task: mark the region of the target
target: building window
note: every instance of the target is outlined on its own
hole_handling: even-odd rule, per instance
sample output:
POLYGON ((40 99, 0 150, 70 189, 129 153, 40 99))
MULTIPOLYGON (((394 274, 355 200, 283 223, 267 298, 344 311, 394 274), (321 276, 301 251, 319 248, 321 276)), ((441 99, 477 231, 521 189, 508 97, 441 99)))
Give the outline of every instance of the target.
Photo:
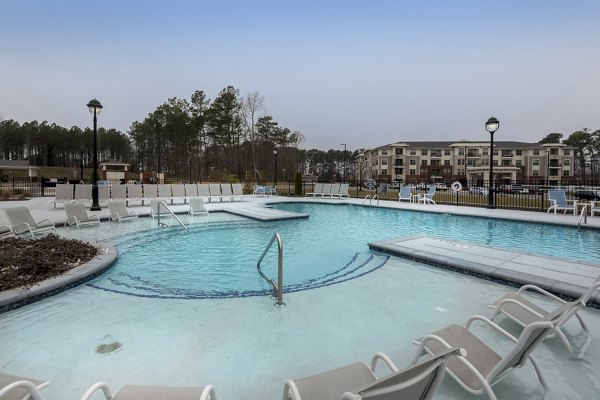
POLYGON ((428 150, 421 150, 421 154, 423 155, 427 155, 428 154, 428 150))
POLYGON ((483 150, 482 148, 482 155, 484 156, 488 156, 489 154, 489 150, 488 148, 484 148, 483 150))
POLYGON ((383 158, 385 159, 382 159, 381 163, 382 165, 386 165, 387 167, 388 163, 388 159, 387 158, 383 158))
POLYGON ((444 164, 445 166, 449 166, 450 164, 450 160, 444 160, 444 164))
POLYGON ((522 150, 515 150, 516 157, 517 156, 522 156, 522 150))
POLYGON ((532 173, 533 176, 539 176, 539 171, 537 170, 533 170, 532 173))
POLYGON ((409 162, 410 165, 416 165, 416 160, 414 159, 410 159, 409 162))
POLYGON ((521 165, 522 167, 522 160, 516 160, 515 163, 515 165, 520 167, 521 165))
POLYGON ((409 175, 416 175, 416 170, 414 169, 410 169, 409 171, 409 175))
POLYGON ((563 166, 570 166, 570 160, 566 159, 564 160, 563 161, 563 166))
POLYGON ((449 149, 445 149, 444 151, 444 155, 446 156, 450 156, 451 155, 451 151, 449 149))
POLYGON ((539 159, 536 159, 532 160, 532 165, 534 166, 538 166, 540 165, 540 161, 539 159))
POLYGON ((387 169, 382 169, 381 175, 382 174, 383 175, 387 175, 388 173, 387 174, 387 169))
POLYGON ((464 148, 460 148, 459 151, 459 153, 457 153, 461 156, 464 156, 465 152, 465 149, 464 148))
POLYGON ((421 160, 421 165, 426 165, 424 166, 428 165, 428 164, 427 160, 421 160))
POLYGON ((510 166, 511 164, 511 160, 502 160, 502 166, 510 166))
POLYGON ((550 155, 558 155, 558 149, 554 148, 552 149, 550 149, 550 155))
POLYGON ((395 150, 395 154, 398 155, 403 155, 403 148, 396 148, 395 150))
POLYGON ((414 155, 412 156, 416 155, 416 150, 410 150, 410 155, 414 155))
POLYGON ((563 155, 568 156, 571 154, 570 150, 566 149, 563 150, 563 155))
POLYGON ((464 159, 460 159, 456 160, 459 162, 456 164, 460 165, 464 165, 465 161, 464 159))
POLYGON ((533 151, 533 155, 538 156, 539 156, 539 153, 540 155, 539 149, 534 149, 533 151))
POLYGON ((570 171, 568 170, 563 170, 563 176, 570 176, 570 171))
POLYGON ((386 156, 387 154, 387 150, 382 150, 381 153, 381 155, 386 156))
POLYGON ((431 165, 441 165, 441 160, 431 160, 431 165))

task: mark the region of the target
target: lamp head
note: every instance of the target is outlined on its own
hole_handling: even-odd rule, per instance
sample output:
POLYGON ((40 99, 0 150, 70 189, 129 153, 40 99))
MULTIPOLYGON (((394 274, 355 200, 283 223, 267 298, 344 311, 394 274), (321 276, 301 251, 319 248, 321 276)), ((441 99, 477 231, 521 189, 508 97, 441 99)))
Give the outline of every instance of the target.
POLYGON ((278 154, 278 149, 276 148, 273 149, 273 154, 276 155, 278 154))
POLYGON ((491 133, 493 134, 499 127, 499 121, 494 117, 492 117, 488 119, 485 125, 486 130, 491 133))
POLYGON ((103 107, 100 102, 97 99, 93 98, 95 99, 90 100, 88 104, 87 105, 91 114, 94 114, 94 111, 97 115, 101 113, 101 110, 103 107))

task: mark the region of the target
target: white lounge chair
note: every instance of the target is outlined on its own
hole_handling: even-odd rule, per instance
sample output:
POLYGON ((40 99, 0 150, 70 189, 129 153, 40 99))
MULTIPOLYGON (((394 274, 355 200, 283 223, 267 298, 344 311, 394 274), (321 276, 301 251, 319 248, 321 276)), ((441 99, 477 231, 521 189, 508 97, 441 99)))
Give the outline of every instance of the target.
POLYGON ((221 197, 223 201, 226 197, 227 197, 231 203, 233 200, 233 194, 231 184, 227 183, 221 183, 220 188, 222 197, 221 197))
POLYGON ((171 213, 169 211, 168 207, 164 206, 167 205, 163 199, 151 199, 150 201, 151 217, 154 218, 159 216, 157 215, 163 216, 167 216, 171 217, 171 213), (163 205, 160 204, 162 203, 163 205))
POLYGON ((174 203, 181 204, 185 204, 187 198, 185 190, 185 185, 183 184, 173 184, 172 186, 171 184, 172 196, 172 202, 174 203))
POLYGON ((271 187, 270 191, 270 195, 276 196, 278 195, 277 186, 272 186, 274 187, 271 187))
POLYGON ((221 185, 218 183, 212 183, 208 185, 210 194, 209 201, 212 202, 214 198, 215 199, 217 203, 221 201, 221 185))
POLYGON ((261 185, 256 185, 254 186, 253 195, 265 196, 264 195, 266 194, 265 190, 265 186, 261 185))
POLYGON ((168 204, 169 201, 172 205, 173 203, 172 185, 170 184, 158 184, 157 187, 158 192, 157 196, 158 198, 163 200, 168 204))
POLYGON ((65 203, 65 208, 67 219, 64 224, 65 228, 68 225, 75 225, 78 229, 82 225, 100 224, 100 220, 98 214, 88 214, 83 203, 71 202, 73 203, 65 203))
POLYGON ((63 204, 72 200, 74 195, 74 189, 73 184, 56 184, 55 195, 55 199, 49 203, 53 203, 55 209, 57 204, 63 204))
POLYGON ((267 185, 263 186, 264 195, 266 195, 270 196, 271 194, 271 187, 270 185, 267 185))
POLYGON ((235 198, 239 198, 242 202, 244 199, 243 189, 241 183, 235 183, 233 184, 232 185, 232 191, 233 193, 232 200, 235 200, 235 198))
POLYGON ((186 184, 184 185, 185 191, 185 197, 188 199, 192 197, 197 197, 198 195, 198 188, 197 184, 193 183, 195 184, 186 184))
POLYGON ((158 198, 157 184, 144 184, 143 187, 143 197, 142 206, 144 203, 149 204, 154 199, 158 198))
POLYGON ((284 386, 283 400, 360 400, 364 399, 377 400, 389 400, 393 399, 412 400, 427 400, 432 398, 444 376, 448 359, 457 355, 463 354, 460 349, 450 349, 428 360, 400 371, 385 354, 378 353, 373 356, 370 368, 362 361, 333 370, 304 378, 287 381, 284 386), (392 373, 379 379, 375 376, 374 371, 378 360, 382 360, 392 373))
POLYGON ((565 214, 569 211, 572 211, 574 215, 577 213, 577 200, 567 200, 565 190, 548 190, 548 199, 550 202, 550 206, 547 211, 548 214, 552 209, 556 215, 557 210, 564 210, 565 214))
POLYGON ((11 236, 15 236, 11 226, 7 225, 0 225, 0 238, 11 236))
POLYGON ((197 188, 198 190, 198 196, 203 197, 203 199, 206 201, 204 202, 209 202, 210 198, 210 195, 209 184, 198 184, 197 188))
POLYGON ((126 205, 130 205, 132 201, 139 201, 142 206, 144 205, 145 198, 144 200, 143 190, 144 186, 143 185, 135 184, 128 184, 126 185, 127 191, 127 200, 126 205))
POLYGON ((189 214, 194 215, 199 214, 203 214, 208 215, 209 212, 206 206, 202 197, 190 197, 189 200, 189 214))
POLYGON ((529 359, 544 390, 544 399, 549 392, 549 388, 536 362, 530 354, 561 322, 563 318, 568 318, 572 305, 568 302, 560 308, 546 317, 526 326, 518 339, 511 335, 492 321, 482 316, 476 315, 468 319, 464 326, 453 324, 415 341, 419 346, 418 350, 413 359, 413 363, 417 361, 424 352, 434 356, 449 348, 465 348, 467 356, 459 356, 448 362, 447 371, 452 378, 470 394, 487 394, 491 400, 497 399, 492 389, 494 385, 515 370, 524 366, 529 359), (474 321, 482 321, 514 344, 512 348, 502 356, 472 333, 469 329, 474 321))
POLYGON ((110 185, 98 185, 98 203, 103 202, 107 204, 110 199, 110 195, 111 189, 110 185))
POLYGON ((87 202, 92 203, 92 185, 86 184, 76 184, 75 187, 75 195, 74 200, 78 202, 80 202, 84 204, 87 202))
POLYGON ((110 200, 108 204, 109 209, 111 216, 111 220, 121 222, 126 220, 130 220, 134 219, 139 220, 138 213, 134 210, 131 211, 127 210, 126 202, 123 198, 118 200, 110 200))
POLYGON ((126 192, 127 186, 122 184, 117 184, 119 185, 112 185, 111 188, 111 199, 114 200, 121 200, 119 199, 126 200, 127 198, 127 194, 126 192))
POLYGON ((435 194, 437 187, 434 185, 430 185, 427 193, 423 194, 419 194, 418 198, 418 202, 420 203, 427 204, 436 204, 433 198, 435 194))
POLYGON ((399 201, 401 202, 404 200, 411 202, 412 202, 412 188, 409 186, 404 186, 399 188, 399 201))
POLYGON ((347 183, 341 183, 339 189, 338 193, 335 196, 340 199, 344 198, 348 198, 350 197, 349 190, 350 185, 347 183))
POLYGON ((323 183, 315 183, 314 187, 312 192, 309 192, 305 194, 305 197, 310 197, 308 196, 315 197, 317 196, 315 195, 321 195, 321 194, 323 190, 323 183))
POLYGON ((43 400, 44 398, 39 391, 49 385, 49 381, 35 379, 7 374, 0 372, 0 399, 5 400, 26 400, 31 397, 35 400, 43 400))
MULTIPOLYGON (((555 311, 547 311, 542 307, 531 301, 533 296, 524 297, 528 290, 537 292, 556 304, 558 308, 564 305, 566 301, 551 293, 535 285, 524 285, 515 292, 507 294, 490 306, 495 309, 490 318, 493 321, 498 315, 503 314, 523 327, 531 323, 547 316, 555 311)), ((586 335, 586 341, 579 350, 577 357, 582 359, 591 344, 592 337, 586 324, 581 316, 578 312, 579 308, 584 307, 586 303, 600 288, 600 275, 594 282, 577 301, 571 303, 575 308, 571 314, 575 316, 586 335)), ((569 352, 574 352, 573 347, 562 330, 562 326, 557 326, 554 333, 548 337, 558 336, 569 352)), ((563 323, 567 321, 566 318, 563 323)))
POLYGON ((331 193, 332 185, 331 183, 324 183, 322 189, 320 193, 315 192, 315 196, 326 197, 324 196, 330 197, 331 193))
POLYGON ((106 382, 98 382, 90 387, 81 398, 81 400, 88 400, 93 396, 96 391, 101 390, 107 400, 164 400, 168 399, 175 400, 217 400, 213 385, 208 385, 205 387, 166 387, 148 386, 126 385, 113 394, 106 382))
POLYGON ((25 233, 30 233, 33 239, 37 233, 47 233, 51 230, 56 233, 55 225, 53 221, 49 219, 44 219, 36 222, 33 218, 28 208, 23 206, 18 206, 4 209, 12 229, 15 234, 18 235, 25 233))

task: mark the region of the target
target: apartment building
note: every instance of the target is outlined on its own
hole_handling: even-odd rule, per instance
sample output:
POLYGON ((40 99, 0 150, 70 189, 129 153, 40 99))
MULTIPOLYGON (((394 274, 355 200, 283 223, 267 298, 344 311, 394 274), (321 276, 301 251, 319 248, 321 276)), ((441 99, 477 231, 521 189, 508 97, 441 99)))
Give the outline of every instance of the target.
MULTIPOLYGON (((440 141, 416 142, 398 142, 367 150, 355 159, 356 167, 363 179, 375 179, 381 182, 390 182, 397 181, 402 183, 427 182, 450 182, 458 180, 477 181, 487 181, 489 177, 490 142, 460 141, 440 141)), ((516 181, 532 184, 546 182, 555 184, 572 181, 575 161, 574 148, 561 144, 544 144, 507 141, 495 141, 493 151, 493 179, 500 183, 508 183, 516 181)))

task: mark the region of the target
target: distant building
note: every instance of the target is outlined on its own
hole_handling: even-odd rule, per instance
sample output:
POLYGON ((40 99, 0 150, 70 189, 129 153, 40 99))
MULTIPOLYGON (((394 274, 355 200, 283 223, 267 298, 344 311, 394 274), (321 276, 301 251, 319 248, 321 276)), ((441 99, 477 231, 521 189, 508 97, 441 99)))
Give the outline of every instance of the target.
POLYGON ((37 174, 39 167, 35 166, 31 166, 27 160, 6 160, 2 159, 0 162, 0 178, 5 178, 9 176, 11 171, 22 170, 28 170, 28 177, 37 177, 37 174))
MULTIPOLYGON (((442 141, 416 142, 398 142, 367 150, 356 158, 357 168, 361 168, 363 180, 372 179, 382 182, 390 182, 397 181, 402 183, 421 182, 450 182, 458 180, 477 181, 488 181, 489 175, 490 142, 468 141, 442 141)), ((535 184, 548 181, 550 185, 572 181, 575 161, 574 148, 561 144, 544 144, 507 141, 494 141, 493 177, 496 182, 507 183, 518 181, 535 184)))

